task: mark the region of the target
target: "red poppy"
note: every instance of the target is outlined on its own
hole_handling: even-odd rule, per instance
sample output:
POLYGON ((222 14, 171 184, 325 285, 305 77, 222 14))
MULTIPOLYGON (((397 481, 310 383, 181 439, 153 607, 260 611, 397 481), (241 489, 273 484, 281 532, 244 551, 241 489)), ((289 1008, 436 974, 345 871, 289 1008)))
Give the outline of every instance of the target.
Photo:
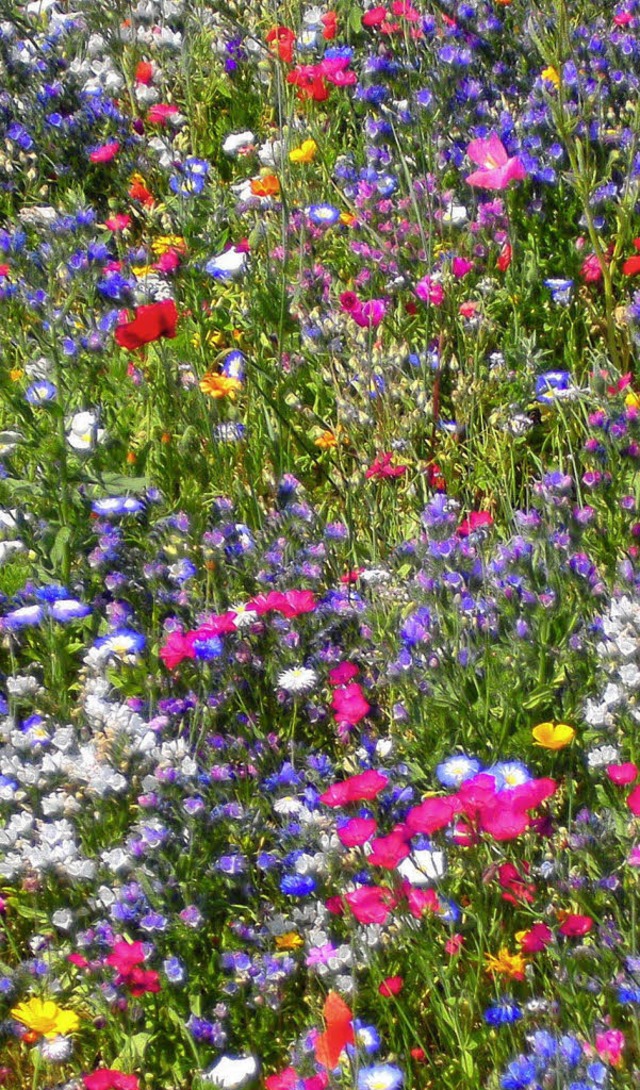
POLYGON ((273 28, 267 33, 266 38, 267 43, 271 45, 274 51, 280 59, 286 63, 292 63, 293 59, 293 48, 296 38, 294 32, 285 26, 278 26, 273 28))
POLYGON ((582 937, 588 933, 592 928, 593 924, 593 920, 590 916, 575 914, 568 914, 559 928, 559 932, 568 937, 582 937))
POLYGON ((328 995, 324 1004, 323 1011, 326 1027, 326 1031, 318 1036, 315 1043, 315 1060, 331 1071, 337 1066, 341 1054, 347 1044, 352 1044, 356 1041, 353 1026, 353 1016, 349 1007, 337 993, 332 991, 328 995))
POLYGON ((177 311, 174 300, 166 300, 162 302, 137 307, 135 319, 118 326, 115 332, 115 337, 117 344, 128 350, 133 351, 147 344, 162 338, 172 338, 176 337, 177 311))
POLYGON ((389 997, 397 995, 402 990, 404 983, 402 976, 394 976, 388 977, 379 985, 378 992, 383 997, 389 997))
POLYGON ((504 272, 509 268, 512 258, 512 249, 509 243, 505 243, 502 248, 496 264, 499 271, 504 272))
POLYGON ((640 254, 631 257, 626 260, 622 268, 623 274, 627 276, 633 276, 640 273, 640 254))
POLYGON ((147 85, 152 82, 153 74, 153 65, 147 61, 140 61, 137 66, 135 74, 135 82, 147 85))

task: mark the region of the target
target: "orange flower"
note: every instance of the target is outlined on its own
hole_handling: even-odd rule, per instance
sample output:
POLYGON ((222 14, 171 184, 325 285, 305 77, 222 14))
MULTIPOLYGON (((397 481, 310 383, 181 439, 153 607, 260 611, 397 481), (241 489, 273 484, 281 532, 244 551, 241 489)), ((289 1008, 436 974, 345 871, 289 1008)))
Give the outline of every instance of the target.
POLYGON ((484 958, 487 963, 484 970, 490 975, 500 975, 508 979, 523 980, 526 963, 526 959, 521 953, 511 954, 507 947, 501 947, 496 957, 487 953, 484 958))
POLYGON ((280 187, 278 179, 274 174, 268 174, 263 177, 252 179, 250 185, 252 194, 261 197, 265 197, 278 195, 280 191, 280 187))
POLYGON ((300 935, 294 931, 289 931, 275 938, 275 944, 277 949, 287 951, 295 950, 303 946, 304 946, 304 941, 300 935))
POLYGON ((540 724, 533 728, 532 733, 534 739, 537 745, 552 751, 560 750, 571 743, 575 737, 575 729, 567 724, 561 723, 546 722, 540 724))
POLYGON ((208 372, 202 379, 199 384, 201 390, 210 396, 215 399, 220 399, 228 396, 233 401, 242 387, 242 383, 236 379, 214 372, 208 372))

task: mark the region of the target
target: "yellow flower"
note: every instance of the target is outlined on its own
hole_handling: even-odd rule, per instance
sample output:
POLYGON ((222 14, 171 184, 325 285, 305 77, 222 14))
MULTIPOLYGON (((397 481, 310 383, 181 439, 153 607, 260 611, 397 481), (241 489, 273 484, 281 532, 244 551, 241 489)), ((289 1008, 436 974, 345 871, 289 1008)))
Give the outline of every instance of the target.
POLYGON ((135 277, 138 279, 144 278, 154 271, 152 265, 149 264, 141 266, 132 266, 132 271, 135 277))
POLYGON ((11 382, 19 382, 23 375, 23 371, 19 368, 15 368, 9 371, 9 375, 11 382))
POLYGON ((640 395, 639 395, 632 391, 630 391, 625 397, 624 402, 625 406, 629 408, 640 408, 640 395))
POLYGON ((314 441, 314 445, 323 450, 333 449, 338 445, 338 441, 334 433, 328 430, 324 432, 314 441))
POLYGON ((533 728, 532 733, 537 745, 552 751, 560 750, 572 742, 575 737, 576 732, 572 727, 567 724, 561 723, 546 722, 540 724, 533 728))
POLYGON ((275 938, 275 944, 278 950, 286 951, 289 950, 296 950, 304 945, 304 940, 298 933, 291 931, 292 932, 287 932, 275 938))
POLYGON ((356 217, 353 213, 343 212, 340 216, 340 221, 343 225, 347 226, 351 226, 356 223, 356 217))
POLYGON ((46 1038, 50 1038, 71 1033, 77 1030, 79 1026, 79 1017, 74 1011, 61 1009, 53 1000, 42 1000, 38 998, 32 998, 11 1010, 11 1017, 24 1025, 31 1031, 46 1038))
POLYGON ((299 147, 290 151, 289 156, 292 163, 310 163, 314 160, 317 150, 317 145, 313 139, 308 139, 299 147))
POLYGON ((175 235, 160 236, 151 243, 151 249, 156 254, 161 255, 171 249, 181 252, 185 252, 186 245, 183 237, 175 235))
POLYGON ((546 81, 553 84, 556 89, 560 86, 560 76, 556 69, 552 66, 549 66, 541 72, 541 78, 546 81))
POLYGON ((496 956, 487 954, 485 956, 486 965, 485 970, 489 975, 500 975, 512 979, 523 979, 525 967, 527 963, 526 959, 521 953, 511 954, 507 947, 502 947, 496 956))
POLYGON ((242 383, 236 379, 218 373, 210 372, 203 377, 199 384, 201 390, 210 396, 215 399, 220 399, 228 396, 233 401, 242 387, 242 383))

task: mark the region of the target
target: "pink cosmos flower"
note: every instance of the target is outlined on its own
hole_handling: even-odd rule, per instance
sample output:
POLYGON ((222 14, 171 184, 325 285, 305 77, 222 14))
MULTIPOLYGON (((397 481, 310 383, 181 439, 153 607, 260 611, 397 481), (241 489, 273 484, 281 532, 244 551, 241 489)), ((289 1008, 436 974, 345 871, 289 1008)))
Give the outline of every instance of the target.
POLYGON ((476 139, 469 144, 467 151, 469 158, 481 168, 470 175, 465 179, 469 185, 490 190, 501 190, 507 188, 510 182, 523 180, 526 176, 526 171, 521 161, 516 157, 509 158, 503 143, 495 133, 491 133, 489 137, 476 139))

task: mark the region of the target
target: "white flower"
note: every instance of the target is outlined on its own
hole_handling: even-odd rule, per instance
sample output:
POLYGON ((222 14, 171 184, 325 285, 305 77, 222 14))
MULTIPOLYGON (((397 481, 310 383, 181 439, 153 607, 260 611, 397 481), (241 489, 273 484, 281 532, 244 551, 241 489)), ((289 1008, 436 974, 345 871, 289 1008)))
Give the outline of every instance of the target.
POLYGON ((282 672, 278 677, 278 687, 286 692, 297 695, 309 692, 314 688, 318 680, 318 675, 313 669, 300 666, 282 672))
POLYGON ((52 924, 61 930, 66 931, 70 930, 74 919, 73 913, 68 909, 61 909, 52 914, 51 920, 52 924))
POLYGON ((16 449, 18 444, 23 438, 22 433, 14 430, 4 430, 0 432, 0 457, 5 457, 11 455, 16 449))
POLYGON ((98 427, 99 418, 98 413, 92 410, 75 413, 68 424, 67 441, 74 450, 81 452, 90 452, 106 438, 106 432, 98 427))
POLYGON ((241 275, 245 270, 247 262, 247 253, 233 248, 232 248, 210 259, 206 264, 205 269, 207 273, 217 279, 224 281, 232 279, 237 276, 241 275))
POLYGON ((239 155, 249 153, 255 142, 255 135, 250 131, 247 130, 240 133, 232 133, 227 136, 222 145, 222 151, 229 156, 235 157, 239 155))
POLYGON ((223 1090, 236 1090, 255 1078, 259 1070, 258 1062, 255 1057, 248 1055, 240 1057, 223 1056, 210 1068, 201 1075, 202 1079, 223 1090))
POLYGON ((457 205, 452 202, 448 206, 443 212, 442 217, 442 222, 447 225, 460 226, 466 222, 468 215, 466 208, 463 206, 457 205))
POLYGON ((38 1047, 40 1052, 44 1059, 51 1063, 60 1063, 66 1061, 71 1054, 73 1045, 70 1037, 60 1035, 50 1038, 43 1038, 39 1043, 38 1047))
POLYGON ((415 886, 420 887, 429 885, 433 880, 443 877, 446 867, 444 852, 431 850, 417 850, 398 864, 397 869, 403 878, 415 886))
POLYGON ((617 762, 620 756, 619 750, 614 745, 603 745, 591 751, 587 757, 587 762, 590 769, 598 769, 617 762))

